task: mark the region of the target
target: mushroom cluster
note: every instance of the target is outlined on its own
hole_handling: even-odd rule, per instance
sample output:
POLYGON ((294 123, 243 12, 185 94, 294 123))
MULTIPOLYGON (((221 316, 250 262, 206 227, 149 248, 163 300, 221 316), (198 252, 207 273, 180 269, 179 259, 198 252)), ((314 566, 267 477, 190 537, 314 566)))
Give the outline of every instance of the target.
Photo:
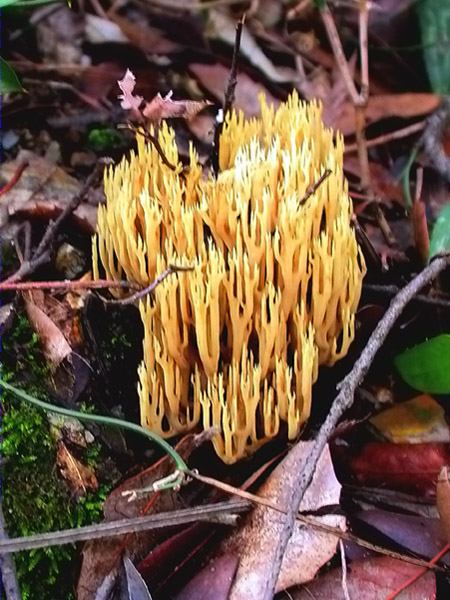
POLYGON ((101 264, 108 278, 124 279, 146 286, 171 264, 194 267, 191 271, 170 275, 139 306, 145 332, 143 361, 139 368, 139 390, 142 424, 166 438, 190 430, 202 421, 204 428, 218 428, 213 441, 217 454, 228 464, 237 461, 277 435, 283 425, 289 439, 295 439, 310 414, 312 389, 320 364, 330 365, 346 354, 354 335, 354 317, 366 268, 351 225, 352 207, 343 173, 343 142, 340 135, 333 141, 333 132, 322 123, 320 105, 303 103, 295 92, 276 109, 261 99, 261 117, 247 121, 241 113, 231 112, 226 118, 220 140, 218 177, 205 173, 192 146, 188 167, 181 166, 174 131, 163 122, 157 134, 165 157, 138 135, 138 152, 105 174, 106 205, 99 208, 97 232, 93 244, 95 278, 101 264))

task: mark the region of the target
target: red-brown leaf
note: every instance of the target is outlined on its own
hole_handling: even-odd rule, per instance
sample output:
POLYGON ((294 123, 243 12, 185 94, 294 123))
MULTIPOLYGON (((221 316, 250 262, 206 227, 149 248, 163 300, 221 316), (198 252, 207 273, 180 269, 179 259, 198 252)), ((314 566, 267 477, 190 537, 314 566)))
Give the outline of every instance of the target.
POLYGON ((450 462, 450 455, 446 444, 440 443, 416 444, 400 444, 377 442, 371 442, 364 447, 359 455, 350 462, 351 470, 361 484, 371 486, 386 486, 394 489, 430 495, 434 494, 435 486, 438 475, 442 466, 450 462))

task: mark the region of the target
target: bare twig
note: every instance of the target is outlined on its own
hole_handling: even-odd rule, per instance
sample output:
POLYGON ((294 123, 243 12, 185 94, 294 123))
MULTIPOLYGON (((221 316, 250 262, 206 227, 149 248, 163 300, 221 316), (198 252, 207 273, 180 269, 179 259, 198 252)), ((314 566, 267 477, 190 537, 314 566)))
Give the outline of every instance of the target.
MULTIPOLYGON (((298 513, 294 518, 307 526, 319 531, 333 535, 341 539, 351 541, 361 546, 382 554, 413 564, 424 567, 428 564, 427 561, 399 553, 367 541, 339 528, 328 525, 314 517, 298 513)), ((288 511, 277 504, 269 498, 256 495, 211 477, 201 475, 195 471, 188 471, 189 476, 205 484, 216 488, 228 494, 236 496, 242 499, 271 509, 283 515, 287 515, 288 511)))
POLYGON ((7 283, 9 282, 0 282, 0 292, 9 291, 19 291, 39 289, 49 289, 54 290, 59 289, 71 291, 71 290, 94 289, 120 288, 141 290, 141 286, 133 282, 124 281, 106 280, 94 280, 96 281, 88 280, 40 281, 7 283))
POLYGON ((145 140, 153 145, 157 151, 161 159, 166 166, 173 171, 177 171, 177 165, 175 165, 170 162, 165 154, 157 136, 152 134, 147 130, 143 129, 142 126, 137 127, 130 123, 125 124, 120 124, 117 129, 128 129, 137 135, 143 136, 145 140))
MULTIPOLYGON (((429 296, 422 294, 418 294, 410 301, 416 303, 420 303, 447 309, 450 309, 450 298, 444 298, 429 296)), ((390 296, 394 296, 402 289, 394 285, 373 284, 363 283, 363 289, 365 290, 390 296)))
POLYGON ((354 105, 358 104, 360 99, 347 62, 339 35, 334 19, 330 10, 326 4, 321 10, 321 14, 324 25, 339 69, 346 85, 347 90, 354 105))
POLYGON ((104 166, 107 162, 106 159, 98 162, 92 173, 91 173, 82 187, 79 193, 75 195, 55 221, 50 222, 38 246, 34 252, 30 260, 24 261, 16 272, 7 279, 4 283, 14 283, 19 281, 33 273, 37 268, 48 261, 50 257, 50 248, 53 241, 59 228, 78 207, 83 200, 104 166))
MULTIPOLYGON (((427 121, 421 121, 411 125, 377 137, 366 141, 367 148, 373 147, 384 144, 393 140, 401 139, 423 130, 427 121)), ((345 153, 350 153, 354 152, 358 150, 358 144, 347 144, 345 147, 345 153)))
POLYGON ((16 184, 18 182, 24 171, 29 165, 29 161, 21 161, 18 165, 10 181, 3 186, 0 190, 0 196, 10 191, 16 184))
POLYGON ((341 583, 342 589, 344 596, 345 600, 351 600, 348 588, 347 579, 347 566, 346 561, 344 544, 340 538, 339 544, 341 559, 342 576, 341 583))
POLYGON ((308 186, 306 190, 305 194, 301 199, 299 203, 303 204, 313 195, 326 179, 331 175, 331 169, 326 169, 317 181, 308 186))
POLYGON ((274 567, 271 573, 267 591, 266 600, 272 600, 276 583, 285 551, 292 532, 300 504, 309 485, 312 480, 317 463, 328 440, 339 420, 347 409, 353 404, 355 390, 366 374, 374 358, 397 319, 403 311, 405 307, 418 291, 433 280, 440 273, 450 265, 450 254, 438 257, 434 260, 397 294, 383 317, 378 323, 361 355, 350 372, 338 385, 339 392, 333 402, 327 417, 321 427, 316 438, 313 448, 304 461, 304 468, 298 469, 297 485, 293 486, 288 504, 290 510, 284 522, 283 530, 278 541, 274 567))
POLYGON ((240 500, 232 500, 197 507, 165 512, 147 516, 124 519, 60 531, 39 534, 17 538, 0 540, 0 556, 22 551, 54 546, 115 536, 140 531, 144 531, 186 524, 198 521, 208 521, 213 522, 217 519, 222 523, 224 514, 234 514, 248 511, 250 503, 240 500))
POLYGON ((126 305, 133 304, 137 301, 149 294, 153 292, 156 288, 159 285, 170 275, 179 272, 189 271, 193 270, 193 267, 187 266, 183 266, 169 265, 169 267, 160 274, 150 285, 127 298, 118 300, 107 300, 103 298, 102 299, 105 303, 109 304, 113 304, 126 305))
MULTIPOLYGON (((0 556, 0 566, 2 587, 5 593, 6 600, 20 600, 22 598, 16 575, 15 566, 12 557, 8 556, 0 556)), ((8 539, 5 528, 4 517, 1 503, 0 505, 0 542, 8 539)))
POLYGON ((365 110, 368 102, 369 94, 368 38, 368 7, 367 0, 359 0, 359 44, 361 68, 361 88, 358 94, 342 45, 332 13, 326 4, 320 11, 325 28, 338 66, 355 109, 355 130, 360 168, 360 181, 363 189, 368 189, 370 185, 370 172, 365 133, 365 110))
POLYGON ((219 169, 219 150, 220 138, 227 113, 231 110, 234 102, 235 94, 235 90, 237 82, 237 68, 239 56, 242 31, 245 21, 245 13, 238 22, 236 26, 236 32, 232 60, 228 82, 224 98, 224 103, 220 113, 216 117, 214 128, 213 145, 213 151, 211 157, 211 163, 214 174, 218 175, 219 169))

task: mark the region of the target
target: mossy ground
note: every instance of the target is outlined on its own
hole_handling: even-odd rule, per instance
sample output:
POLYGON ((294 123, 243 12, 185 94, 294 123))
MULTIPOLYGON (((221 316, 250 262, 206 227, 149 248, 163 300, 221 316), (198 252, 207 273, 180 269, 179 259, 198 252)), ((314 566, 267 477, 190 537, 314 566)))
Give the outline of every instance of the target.
MULTIPOLYGON (((46 414, 11 397, 4 393, 2 398, 3 416, 2 422, 3 438, 2 444, 3 470, 3 506, 7 530, 10 537, 64 529, 94 522, 100 520, 103 500, 107 492, 106 486, 101 486, 98 492, 86 496, 77 502, 73 500, 55 465, 56 445, 52 436, 46 414)), ((69 600, 73 597, 78 569, 76 547, 67 545, 21 553, 14 556, 23 600, 69 600)), ((31 329, 25 316, 17 316, 11 330, 4 336, 1 358, 2 377, 38 397, 48 400, 45 384, 49 377, 49 370, 40 351, 38 338, 31 329)), ((84 460, 93 467, 100 458, 101 449, 95 442, 86 453, 84 460)))

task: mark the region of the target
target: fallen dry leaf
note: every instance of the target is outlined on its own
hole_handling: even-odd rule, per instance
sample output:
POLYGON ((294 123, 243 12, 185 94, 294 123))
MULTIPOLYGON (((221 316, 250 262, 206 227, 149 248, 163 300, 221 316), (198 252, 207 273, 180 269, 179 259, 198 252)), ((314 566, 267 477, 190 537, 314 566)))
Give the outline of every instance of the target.
POLYGON ((364 446, 359 455, 350 461, 350 469, 361 484, 371 486, 384 486, 393 489, 430 495, 434 494, 436 480, 442 466, 450 463, 450 456, 447 445, 442 443, 412 444, 398 444, 378 442, 370 442, 364 446))
MULTIPOLYGON (((369 531, 376 532, 391 540, 404 551, 410 552, 426 559, 430 560, 441 550, 445 543, 440 522, 438 518, 407 514, 374 508, 374 509, 362 510, 352 515, 352 529, 355 533, 359 533, 364 537, 368 532, 367 526, 371 527, 369 531)), ((443 557, 443 561, 446 565, 450 565, 450 557, 443 557)))
POLYGON ((370 419, 371 424, 388 440, 395 443, 407 443, 450 442, 450 432, 445 417, 445 413, 440 404, 429 395, 423 394, 405 402, 397 404, 383 411, 370 419))
POLYGON ((98 488, 98 482, 94 472, 75 458, 61 439, 57 446, 56 462, 61 474, 66 481, 73 496, 77 499, 83 496, 90 491, 96 491, 98 488))
MULTIPOLYGON (((405 93, 403 94, 386 94, 369 97, 368 105, 365 110, 366 120, 366 125, 387 118, 393 117, 410 118, 427 114, 437 109, 442 99, 437 94, 427 93, 405 93)), ((341 105, 339 115, 334 122, 327 122, 327 124, 340 131, 345 135, 348 135, 355 132, 355 112, 353 104, 348 101, 341 105)))
POLYGON ((195 576, 191 580, 180 593, 176 595, 175 600, 228 600, 229 596, 230 588, 234 578, 238 564, 238 557, 233 553, 229 553, 213 560, 195 576))
MULTIPOLYGON (((347 584, 349 597, 352 599, 365 600, 383 599, 416 574, 421 572, 422 568, 405 562, 388 557, 376 557, 358 561, 352 561, 347 573, 347 584)), ((295 600, 344 600, 348 598, 343 591, 342 582, 342 570, 340 567, 332 570, 307 585, 303 585, 301 589, 289 589, 289 597, 295 600)), ((434 600, 436 592, 436 586, 435 575, 429 570, 413 584, 407 588, 398 596, 399 600, 434 600)))
MULTIPOLYGON (((19 164, 26 162, 29 163, 20 178, 10 190, 2 195, 0 206, 0 227, 4 226, 12 215, 16 217, 52 219, 58 216, 66 206, 80 190, 80 183, 74 178, 68 175, 62 168, 30 151, 21 150, 15 160, 3 163, 0 167, 0 178, 5 181, 10 181, 16 171, 19 164)), ((96 221, 96 208, 83 202, 73 214, 73 221, 91 233, 95 231, 96 221)))
POLYGON ((132 45, 138 48, 144 53, 157 54, 169 54, 181 50, 182 46, 171 40, 167 39, 162 31, 147 24, 145 20, 140 23, 132 22, 112 11, 108 15, 110 20, 116 24, 132 45))
POLYGON ((450 484, 448 478, 448 471, 447 466, 443 466, 439 474, 436 489, 436 502, 439 514, 442 529, 448 543, 450 543, 450 484))
POLYGON ((188 119, 194 116, 208 106, 212 104, 210 101, 172 100, 172 92, 163 97, 158 93, 151 101, 146 103, 143 111, 143 115, 152 122, 159 123, 162 119, 173 118, 181 118, 188 119))
POLYGON ((122 93, 118 97, 121 102, 121 106, 124 110, 128 110, 139 111, 139 108, 143 100, 143 96, 135 96, 133 93, 136 84, 136 80, 134 75, 130 69, 127 70, 123 78, 117 82, 122 93))
POLYGON ((45 356, 54 371, 62 362, 62 361, 70 355, 72 351, 71 347, 59 328, 45 312, 34 303, 33 298, 30 294, 24 294, 25 309, 31 326, 36 332, 39 338, 45 356))
MULTIPOLYGON (((235 553, 239 558, 239 565, 230 595, 230 600, 248 600, 263 597, 267 590, 267 575, 272 567, 277 549, 279 535, 283 525, 283 517, 275 511, 258 505, 246 518, 242 527, 231 535, 222 546, 223 553, 235 553)), ((317 531, 297 523, 285 553, 277 585, 277 591, 311 580, 320 568, 334 555, 338 540, 336 536, 317 531)), ((257 493, 286 508, 286 502, 290 492, 289 487, 297 470, 301 468, 314 442, 303 442, 296 445, 272 473, 257 493)), ((340 491, 341 487, 335 476, 328 447, 324 451, 318 463, 314 478, 306 493, 301 505, 300 511, 313 511, 322 507, 339 503, 340 491)), ((345 518, 341 516, 327 515, 317 519, 329 525, 345 529, 345 518)))
MULTIPOLYGON (((264 92, 268 104, 278 105, 279 101, 268 92, 261 84, 256 82, 245 73, 239 73, 235 93, 235 99, 233 106, 238 110, 242 110, 247 117, 260 116, 260 109, 259 94, 264 92)), ((220 102, 223 102, 229 75, 229 69, 219 63, 213 64, 194 63, 189 65, 189 69, 198 80, 200 84, 220 102)))

